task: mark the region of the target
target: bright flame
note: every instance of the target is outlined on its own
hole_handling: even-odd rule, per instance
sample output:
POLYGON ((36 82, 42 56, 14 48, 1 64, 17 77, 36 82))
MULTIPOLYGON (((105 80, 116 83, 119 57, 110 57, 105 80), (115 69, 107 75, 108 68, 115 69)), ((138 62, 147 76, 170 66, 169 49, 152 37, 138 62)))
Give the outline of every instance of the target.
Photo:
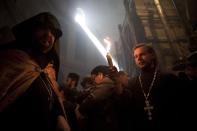
POLYGON ((77 13, 75 17, 75 21, 79 24, 82 25, 80 24, 85 25, 85 15, 82 9, 81 8, 77 8, 77 13))
POLYGON ((104 41, 107 45, 106 51, 109 52, 111 47, 111 43, 108 37, 104 39, 104 41))
MULTIPOLYGON (((81 27, 88 36, 93 43, 99 51, 101 54, 105 59, 106 61, 106 55, 110 49, 110 45, 112 44, 108 45, 109 46, 106 50, 101 43, 96 37, 90 30, 85 23, 85 16, 82 9, 78 8, 79 12, 80 13, 76 15, 75 18, 76 21, 81 27)), ((117 69, 118 71, 119 69, 119 67, 116 61, 112 58, 112 62, 113 62, 117 69)))

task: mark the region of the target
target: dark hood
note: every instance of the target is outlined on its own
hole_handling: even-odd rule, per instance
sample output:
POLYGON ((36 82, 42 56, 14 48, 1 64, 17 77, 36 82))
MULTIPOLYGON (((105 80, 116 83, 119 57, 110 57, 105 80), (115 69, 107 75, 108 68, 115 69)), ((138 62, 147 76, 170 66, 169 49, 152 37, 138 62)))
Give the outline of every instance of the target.
POLYGON ((18 40, 22 40, 29 39, 31 37, 32 33, 36 28, 41 27, 47 27, 51 29, 54 34, 57 40, 61 35, 62 37, 62 33, 59 22, 58 21, 55 16, 48 12, 43 12, 24 21, 16 25, 12 28, 12 31, 17 41, 18 40))
MULTIPOLYGON (((48 12, 42 12, 44 13, 39 13, 39 14, 28 19, 16 25, 12 28, 12 31, 15 37, 16 41, 12 46, 23 50, 26 51, 26 49, 30 49, 33 50, 34 48, 34 43, 31 43, 32 36, 32 32, 36 29, 40 27, 46 28, 50 28, 52 32, 56 38, 56 41, 52 50, 47 53, 46 56, 48 60, 49 61, 45 63, 43 60, 44 65, 48 64, 47 63, 52 61, 57 72, 58 74, 59 68, 59 42, 58 38, 62 36, 62 33, 60 25, 58 21, 55 16, 48 12)), ((34 52, 36 52, 35 49, 34 52)))

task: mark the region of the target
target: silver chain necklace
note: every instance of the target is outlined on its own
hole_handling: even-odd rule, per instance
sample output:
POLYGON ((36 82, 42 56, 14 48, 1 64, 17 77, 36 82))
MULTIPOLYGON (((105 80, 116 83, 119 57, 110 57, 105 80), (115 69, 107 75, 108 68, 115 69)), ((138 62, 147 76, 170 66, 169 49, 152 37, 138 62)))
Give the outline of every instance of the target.
POLYGON ((154 75, 151 83, 149 89, 148 93, 146 94, 143 88, 143 86, 141 78, 141 72, 140 74, 138 78, 139 78, 140 87, 141 87, 143 94, 145 98, 145 104, 146 106, 144 108, 145 111, 147 111, 149 121, 150 120, 152 120, 152 116, 151 109, 152 111, 154 107, 150 105, 150 103, 148 99, 150 95, 150 93, 154 84, 154 83, 156 79, 157 73, 157 69, 155 69, 154 75))

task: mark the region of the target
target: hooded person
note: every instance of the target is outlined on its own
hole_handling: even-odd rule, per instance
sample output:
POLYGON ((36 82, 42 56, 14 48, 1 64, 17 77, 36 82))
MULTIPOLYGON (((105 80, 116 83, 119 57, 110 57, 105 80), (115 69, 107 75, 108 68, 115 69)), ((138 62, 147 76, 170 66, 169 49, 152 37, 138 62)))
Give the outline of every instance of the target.
POLYGON ((44 130, 52 131, 61 129, 62 130, 70 130, 69 126, 67 123, 64 108, 59 100, 54 86, 51 79, 47 73, 48 73, 46 69, 49 64, 53 64, 56 79, 58 75, 59 63, 58 53, 57 53, 58 41, 62 34, 59 23, 55 16, 48 12, 44 12, 36 15, 18 24, 12 28, 13 33, 15 37, 15 41, 11 43, 1 46, 0 51, 1 62, 0 67, 0 103, 1 125, 4 126, 0 129, 11 130, 18 130, 22 131, 27 130, 31 131, 40 130, 46 131, 44 130))

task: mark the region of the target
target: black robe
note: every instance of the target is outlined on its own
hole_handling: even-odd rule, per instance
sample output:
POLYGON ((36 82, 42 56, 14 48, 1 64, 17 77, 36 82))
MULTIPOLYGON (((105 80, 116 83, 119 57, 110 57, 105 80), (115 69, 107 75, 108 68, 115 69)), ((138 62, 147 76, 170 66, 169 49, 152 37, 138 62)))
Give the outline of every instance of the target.
POLYGON ((64 112, 58 99, 53 90, 52 85, 48 77, 45 73, 41 71, 41 68, 28 54, 21 50, 9 49, 10 50, 0 51, 1 56, 0 73, 1 71, 0 78, 0 121, 1 125, 0 129, 7 131, 15 130, 26 131, 41 131, 39 130, 46 131, 55 130, 57 122, 57 118, 60 114, 64 117, 64 112))
POLYGON ((63 115, 63 112, 55 94, 52 89, 51 85, 44 73, 42 73, 31 85, 23 94, 23 95, 17 98, 14 103, 13 103, 9 106, 2 112, 1 113, 1 130, 4 131, 9 131, 13 130, 22 131, 54 131, 56 130, 57 118, 58 115, 63 115))
POLYGON ((177 79, 174 75, 170 74, 164 74, 160 72, 158 72, 152 88, 150 91, 150 94, 148 98, 150 105, 154 107, 151 111, 152 115, 152 120, 149 120, 148 117, 147 111, 144 110, 145 104, 145 98, 142 90, 142 87, 145 93, 146 94, 147 94, 149 90, 150 85, 153 79, 153 72, 143 72, 141 76, 142 85, 143 87, 140 86, 139 77, 135 77, 131 80, 129 85, 129 89, 132 95, 131 97, 130 106, 130 110, 128 113, 128 118, 126 119, 130 120, 130 128, 133 130, 147 129, 148 130, 152 129, 155 130, 159 130, 177 128, 178 119, 179 119, 178 115, 179 115, 177 111, 178 105, 177 100, 178 102, 178 89, 177 91, 178 83, 177 79))

